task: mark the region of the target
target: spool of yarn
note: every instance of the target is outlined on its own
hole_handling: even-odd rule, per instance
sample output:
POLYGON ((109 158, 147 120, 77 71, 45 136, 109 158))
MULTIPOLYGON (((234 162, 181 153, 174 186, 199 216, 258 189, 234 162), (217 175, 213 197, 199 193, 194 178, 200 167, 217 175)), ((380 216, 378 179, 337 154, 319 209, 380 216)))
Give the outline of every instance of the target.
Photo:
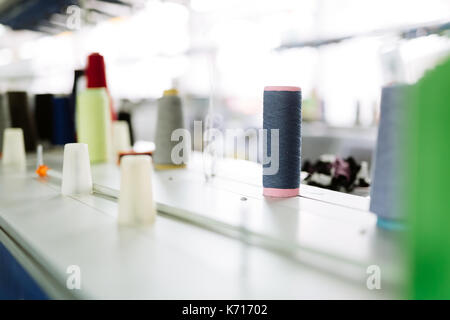
POLYGON ((404 117, 407 121, 408 126, 405 131, 406 143, 401 145, 404 155, 402 170, 402 179, 405 190, 402 205, 403 211, 407 214, 411 229, 407 234, 409 238, 409 255, 410 295, 406 298, 415 299, 450 299, 450 206, 449 195, 450 167, 449 163, 450 155, 450 133, 449 129, 450 111, 449 105, 450 99, 450 59, 448 59, 429 71, 414 85, 410 107, 404 117))
POLYGON ((181 168, 185 167, 185 164, 177 164, 173 162, 171 157, 172 149, 180 142, 176 141, 171 141, 172 132, 177 129, 184 127, 184 122, 181 99, 179 98, 177 90, 173 89, 171 90, 166 90, 162 98, 158 99, 158 110, 155 140, 155 144, 156 146, 153 159, 155 168, 160 170, 165 169, 181 168))
MULTIPOLYGON (((84 81, 84 74, 85 74, 84 70, 75 70, 74 73, 74 78, 72 90, 70 97, 70 108, 72 123, 72 125, 75 131, 75 137, 75 141, 77 140, 76 135, 76 130, 75 130, 76 126, 75 120, 76 118, 76 103, 78 92, 83 91, 81 90, 82 84, 80 83, 85 82, 80 80, 83 79, 84 81)), ((83 89, 84 91, 84 87, 83 85, 83 89)))
POLYGON ((264 135, 263 144, 264 148, 263 163, 263 195, 273 197, 291 197, 299 195, 301 160, 301 89, 297 87, 273 86, 264 88, 263 129, 267 130, 264 135), (278 140, 276 133, 278 130, 278 140))
POLYGON ((3 146, 3 134, 5 129, 11 127, 9 108, 5 95, 1 94, 3 95, 0 95, 0 150, 2 150, 3 146))
POLYGON ((75 131, 70 102, 70 98, 63 96, 58 96, 53 98, 53 113, 52 118, 53 122, 52 139, 52 143, 56 145, 62 145, 75 142, 75 131))
POLYGON ((153 199, 152 180, 152 165, 150 156, 124 156, 120 164, 121 171, 121 178, 119 202, 119 210, 118 221, 120 225, 131 225, 135 226, 153 224, 156 214, 156 207, 153 199))
POLYGON ((87 64, 85 72, 87 79, 87 87, 90 88, 102 88, 100 87, 107 88, 105 64, 103 56, 98 53, 93 53, 88 56, 87 64))
POLYGON ((37 133, 40 140, 45 141, 51 141, 53 136, 53 94, 36 94, 35 97, 35 106, 34 113, 37 133))
POLYGON ((10 113, 11 121, 11 126, 17 128, 21 128, 23 131, 25 141, 25 145, 26 151, 34 152, 36 149, 36 135, 32 120, 30 113, 28 100, 27 93, 18 91, 19 92, 8 92, 7 94, 10 113))
POLYGON ((375 153, 371 192, 370 210, 378 215, 378 226, 386 228, 396 228, 401 227, 401 222, 405 219, 396 205, 399 198, 399 169, 400 161, 398 151, 400 147, 400 136, 402 123, 405 120, 401 113, 406 112, 408 91, 411 88, 407 85, 392 85, 382 88, 380 112, 381 110, 376 148, 375 153))
POLYGON ((70 98, 71 104, 71 113, 74 129, 75 127, 75 141, 78 141, 76 129, 77 128, 76 119, 76 110, 77 100, 78 94, 86 88, 86 80, 85 73, 84 69, 80 70, 75 70, 74 73, 74 79, 71 96, 70 98))
POLYGON ((85 72, 87 80, 87 88, 104 88, 106 89, 109 101, 109 106, 110 110, 111 120, 116 120, 117 118, 114 110, 113 103, 108 89, 106 78, 106 70, 105 66, 104 57, 98 53, 93 53, 89 55, 85 72))
POLYGON ((112 158, 111 125, 111 120, 109 108, 109 100, 105 88, 90 88, 83 91, 78 95, 77 99, 76 118, 78 142, 87 144, 89 150, 90 160, 92 163, 109 162, 112 158))
POLYGON ((133 129, 131 113, 123 110, 118 113, 118 120, 122 121, 126 121, 128 124, 130 140, 131 145, 134 145, 135 140, 134 137, 134 129, 133 129))
MULTIPOLYGON (((72 97, 75 101, 76 99, 77 94, 80 90, 79 86, 80 82, 80 79, 85 76, 85 72, 83 69, 79 69, 74 71, 74 78, 72 90, 72 97)), ((74 105, 75 107, 75 104, 74 105)))

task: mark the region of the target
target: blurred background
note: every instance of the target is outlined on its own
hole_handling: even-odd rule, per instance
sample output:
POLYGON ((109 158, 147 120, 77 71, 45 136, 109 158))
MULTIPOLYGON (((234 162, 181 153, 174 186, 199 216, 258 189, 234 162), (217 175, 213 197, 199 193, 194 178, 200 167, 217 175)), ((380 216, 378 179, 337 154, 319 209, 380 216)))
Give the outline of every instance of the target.
POLYGON ((84 69, 88 53, 99 52, 105 57, 108 85, 116 109, 132 112, 135 140, 154 140, 157 100, 164 90, 174 87, 178 89, 184 102, 186 125, 193 128, 193 120, 204 120, 211 98, 223 128, 260 128, 262 124, 262 98, 264 85, 293 85, 302 87, 303 103, 303 159, 316 160, 321 154, 330 153, 343 157, 352 156, 359 161, 371 161, 377 133, 381 87, 393 83, 414 83, 428 70, 450 53, 450 0, 339 0, 239 0, 109 0, 63 0, 59 1, 29 0, 0 0, 0 92, 27 91, 29 95, 49 93, 56 94, 71 94, 75 69, 84 69))

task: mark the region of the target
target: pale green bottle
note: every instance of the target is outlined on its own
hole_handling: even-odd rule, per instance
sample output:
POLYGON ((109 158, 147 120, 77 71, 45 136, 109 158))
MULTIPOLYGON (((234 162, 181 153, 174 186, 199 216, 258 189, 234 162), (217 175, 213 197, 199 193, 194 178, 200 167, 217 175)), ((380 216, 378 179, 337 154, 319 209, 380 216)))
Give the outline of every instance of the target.
POLYGON ((98 163, 107 162, 112 159, 111 116, 109 107, 110 101, 107 92, 105 88, 88 88, 78 94, 76 110, 76 121, 78 142, 87 144, 91 163, 98 163))

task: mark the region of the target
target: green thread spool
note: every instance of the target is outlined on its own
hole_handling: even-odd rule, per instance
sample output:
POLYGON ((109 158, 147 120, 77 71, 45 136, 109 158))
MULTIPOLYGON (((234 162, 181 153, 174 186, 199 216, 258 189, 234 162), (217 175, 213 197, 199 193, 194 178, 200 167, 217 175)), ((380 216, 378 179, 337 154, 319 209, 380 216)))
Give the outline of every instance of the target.
POLYGON ((109 99, 105 88, 90 88, 81 92, 77 98, 76 119, 78 142, 87 144, 91 163, 109 162, 112 158, 111 125, 111 117, 109 107, 109 99))
POLYGON ((405 132, 408 140, 404 150, 406 161, 403 179, 405 190, 403 206, 409 217, 411 229, 409 236, 410 292, 409 298, 418 299, 450 299, 450 205, 448 184, 450 180, 450 131, 449 127, 450 115, 450 59, 429 72, 415 85, 410 108, 406 116, 408 128, 405 132))

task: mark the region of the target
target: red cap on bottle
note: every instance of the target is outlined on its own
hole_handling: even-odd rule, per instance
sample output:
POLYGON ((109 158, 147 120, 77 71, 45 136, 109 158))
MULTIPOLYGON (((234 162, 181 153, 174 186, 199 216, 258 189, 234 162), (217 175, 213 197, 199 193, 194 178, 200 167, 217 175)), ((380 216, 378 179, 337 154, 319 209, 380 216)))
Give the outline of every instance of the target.
POLYGON ((87 88, 107 88, 106 78, 105 65, 103 56, 98 53, 93 53, 88 56, 88 59, 86 69, 87 84, 87 88))

